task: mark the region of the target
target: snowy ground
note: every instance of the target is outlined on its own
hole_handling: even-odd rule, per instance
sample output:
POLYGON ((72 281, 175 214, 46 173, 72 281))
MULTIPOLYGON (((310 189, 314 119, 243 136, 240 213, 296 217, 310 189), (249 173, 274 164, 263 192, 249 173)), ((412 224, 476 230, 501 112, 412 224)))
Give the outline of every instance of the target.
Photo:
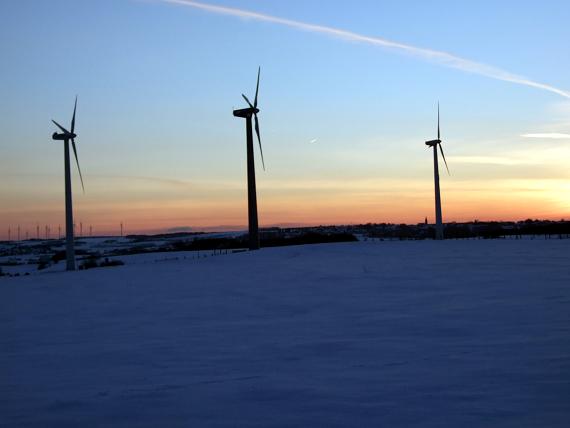
POLYGON ((470 241, 369 242, 278 248, 198 259, 167 260, 71 273, 58 272, 26 277, 0 279, 0 426, 46 427, 157 427, 161 426, 212 427, 570 427, 570 240, 470 241))
MULTIPOLYGON (((142 239, 135 237, 83 237, 75 239, 76 259, 79 268, 84 260, 91 254, 97 253, 99 260, 107 257, 113 260, 120 260, 126 263, 148 263, 168 259, 198 257, 198 251, 195 255, 191 253, 181 254, 172 252, 170 248, 173 243, 189 242, 194 240, 218 238, 234 238, 244 234, 242 232, 218 232, 184 236, 172 235, 166 237, 155 237, 149 236, 142 239), (156 254, 150 253, 145 257, 115 256, 116 251, 129 251, 141 253, 145 251, 156 251, 156 254), (162 248, 168 250, 168 257, 158 251, 162 248)), ((52 257, 58 251, 65 252, 65 244, 63 240, 48 239, 44 240, 33 240, 0 242, 0 268, 3 273, 10 275, 40 274, 64 271, 66 267, 64 261, 53 264, 52 257), (47 265, 39 272, 38 265, 42 260, 47 261, 47 265)), ((202 251, 201 256, 215 252, 211 251, 202 251)))

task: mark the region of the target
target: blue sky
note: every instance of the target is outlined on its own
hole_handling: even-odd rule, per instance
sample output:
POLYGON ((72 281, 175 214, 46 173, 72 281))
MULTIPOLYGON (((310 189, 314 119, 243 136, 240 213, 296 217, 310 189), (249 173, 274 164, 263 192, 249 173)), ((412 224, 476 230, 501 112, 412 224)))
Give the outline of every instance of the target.
MULTIPOLYGON (((260 117, 267 172, 258 171, 261 224, 379 221, 418 221, 432 214, 432 164, 422 141, 435 137, 436 100, 441 101, 444 145, 453 174, 442 185, 446 221, 491 217, 558 217, 570 214, 568 159, 570 138, 522 138, 524 133, 570 133, 570 100, 547 91, 466 73, 382 48, 264 22, 202 11, 159 1, 119 0, 85 1, 3 1, 0 5, 1 94, 0 117, 2 155, 0 169, 2 175, 0 220, 3 225, 63 222, 62 148, 49 138, 54 129, 49 119, 69 123, 75 94, 79 94, 78 119, 78 146, 87 192, 82 196, 75 181, 77 215, 100 230, 110 230, 121 218, 139 231, 179 226, 245 225, 245 159, 244 124, 231 115, 232 108, 242 107, 241 92, 253 96, 257 66, 261 64, 260 117)), ((405 1, 239 1, 210 3, 335 28, 453 54, 502 69, 563 90, 570 90, 569 4, 563 1, 437 2, 405 1)))

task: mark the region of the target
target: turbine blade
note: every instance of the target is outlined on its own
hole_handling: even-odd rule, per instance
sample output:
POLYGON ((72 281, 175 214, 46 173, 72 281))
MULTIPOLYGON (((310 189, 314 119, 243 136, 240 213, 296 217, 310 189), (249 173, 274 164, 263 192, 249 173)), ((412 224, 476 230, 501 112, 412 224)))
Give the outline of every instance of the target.
POLYGON ((258 99, 259 84, 260 80, 260 66, 258 69, 258 75, 257 80, 256 91, 254 101, 254 108, 256 108, 257 107, 258 99))
POLYGON ((446 161, 444 153, 442 147, 441 143, 437 144, 439 145, 440 151, 442 155, 446 168, 447 170, 449 176, 450 174, 449 169, 446 161))
POLYGON ((440 134, 440 114, 439 101, 438 103, 438 129, 437 131, 438 135, 437 139, 439 140, 441 139, 440 134))
POLYGON ((78 169, 82 186, 83 193, 85 193, 84 185, 83 181, 80 167, 76 148, 75 141, 73 138, 71 141, 72 142, 72 146, 74 153, 78 169))
POLYGON ((76 112, 77 102, 77 94, 76 96, 74 108, 72 120, 71 125, 71 133, 74 133, 75 123, 76 112))
POLYGON ((253 110, 254 107, 249 100, 243 93, 242 96, 253 110))
POLYGON ((69 131, 68 131, 54 120, 52 120, 52 121, 59 129, 65 133, 69 134, 69 131))
POLYGON ((254 115, 255 123, 255 129, 258 139, 261 157, 262 161, 263 169, 265 171, 264 159, 263 154, 260 136, 259 123, 257 114, 254 115))

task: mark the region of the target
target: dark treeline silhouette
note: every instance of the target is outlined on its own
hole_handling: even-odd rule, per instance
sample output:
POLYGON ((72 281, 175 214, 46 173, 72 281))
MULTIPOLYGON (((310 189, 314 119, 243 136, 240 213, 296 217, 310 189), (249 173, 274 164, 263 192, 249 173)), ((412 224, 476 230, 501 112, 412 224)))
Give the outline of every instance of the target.
POLYGON ((111 260, 107 257, 101 258, 95 256, 91 256, 84 259, 79 266, 79 270, 85 270, 94 268, 105 267, 112 267, 125 265, 123 261, 117 260, 111 260))
MULTIPOLYGON (((239 250, 248 248, 249 244, 249 239, 247 235, 232 237, 202 238, 189 240, 181 240, 170 243, 157 248, 146 248, 141 246, 122 249, 117 249, 112 252, 113 256, 122 255, 156 252, 189 251, 239 250)), ((261 247, 271 247, 341 242, 353 242, 358 240, 353 234, 342 232, 323 232, 307 231, 296 234, 289 234, 275 233, 273 230, 269 232, 261 231, 261 247)))
POLYGON ((134 242, 140 242, 151 241, 159 239, 187 238, 205 234, 205 232, 177 232, 173 233, 168 233, 148 235, 136 234, 131 234, 126 236, 126 238, 134 242))

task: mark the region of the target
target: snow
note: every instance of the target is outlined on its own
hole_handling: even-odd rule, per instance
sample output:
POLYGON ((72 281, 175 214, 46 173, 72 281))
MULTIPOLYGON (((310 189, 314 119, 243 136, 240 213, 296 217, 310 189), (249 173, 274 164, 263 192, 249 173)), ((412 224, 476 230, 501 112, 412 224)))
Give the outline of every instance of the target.
POLYGON ((275 248, 196 259, 158 255, 153 263, 147 254, 136 264, 69 273, 59 272, 0 279, 0 426, 155 427, 159 426, 234 427, 371 427, 569 427, 570 419, 570 240, 478 240, 474 241, 446 241, 364 242, 275 248))
MULTIPOLYGON (((172 244, 203 239, 226 238, 235 238, 243 234, 243 232, 216 232, 212 233, 203 233, 184 236, 173 235, 165 237, 156 237, 148 236, 141 239, 137 237, 120 237, 116 236, 96 237, 80 237, 75 240, 76 260, 78 267, 89 254, 97 253, 99 259, 107 257, 113 260, 119 260, 129 263, 145 263, 168 259, 198 257, 198 253, 186 252, 182 254, 170 251, 172 244), (156 251, 141 259, 128 256, 114 256, 118 252, 141 252, 141 250, 148 251, 156 251), (165 257, 160 251, 167 249, 169 255, 165 257)), ((35 240, 0 242, 0 267, 4 273, 11 275, 31 275, 40 273, 65 271, 65 262, 52 263, 52 255, 58 251, 65 252, 65 240, 45 239, 47 240, 35 240), (42 259, 49 261, 48 265, 38 272, 38 265, 42 259)), ((211 251, 202 251, 200 255, 215 252, 211 251)))

